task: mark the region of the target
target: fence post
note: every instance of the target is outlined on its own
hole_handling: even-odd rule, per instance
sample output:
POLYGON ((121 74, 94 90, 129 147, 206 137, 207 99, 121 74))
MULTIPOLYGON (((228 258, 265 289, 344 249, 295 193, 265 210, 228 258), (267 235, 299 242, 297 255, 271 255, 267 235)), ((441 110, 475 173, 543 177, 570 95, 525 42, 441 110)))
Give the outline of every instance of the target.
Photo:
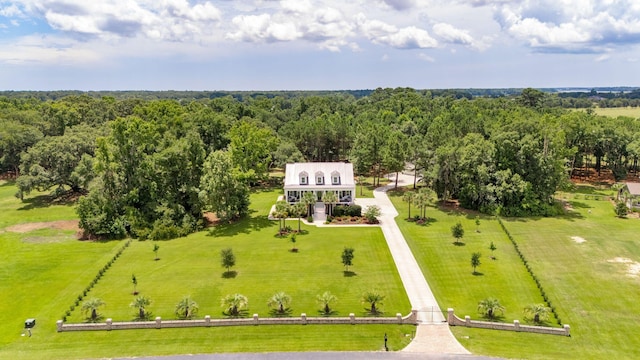
POLYGON ((113 322, 111 318, 107 318, 109 319, 106 319, 106 330, 108 331, 112 330, 112 324, 113 322))
POLYGON ((259 321, 258 314, 253 314, 253 319, 254 325, 258 325, 259 321))
POLYGON ((159 316, 155 318, 156 328, 159 329, 161 328, 161 316, 160 318, 159 316))
POLYGON ((570 333, 570 326, 567 324, 566 323, 563 327, 565 331, 566 336, 571 336, 570 333))
POLYGON ((205 318, 205 323, 207 327, 210 327, 211 325, 211 319, 210 315, 206 315, 205 318))
POLYGON ((520 330, 520 324, 519 320, 514 320, 514 327, 516 332, 519 332, 520 330))
POLYGON ((63 321, 61 320, 59 320, 56 322, 57 332, 62 332, 63 330, 63 321))
POLYGON ((355 323, 355 315, 354 313, 350 313, 349 316, 350 320, 350 324, 354 325, 355 323))

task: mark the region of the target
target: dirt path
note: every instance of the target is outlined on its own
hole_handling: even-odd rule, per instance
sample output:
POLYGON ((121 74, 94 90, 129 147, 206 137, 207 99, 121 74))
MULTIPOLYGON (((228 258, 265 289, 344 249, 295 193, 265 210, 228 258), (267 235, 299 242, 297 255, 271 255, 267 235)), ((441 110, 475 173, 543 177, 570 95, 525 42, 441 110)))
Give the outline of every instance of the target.
POLYGON ((42 222, 36 222, 19 224, 10 226, 4 229, 5 231, 17 233, 25 233, 30 232, 35 230, 46 229, 68 230, 79 231, 78 220, 58 220, 60 221, 42 222))

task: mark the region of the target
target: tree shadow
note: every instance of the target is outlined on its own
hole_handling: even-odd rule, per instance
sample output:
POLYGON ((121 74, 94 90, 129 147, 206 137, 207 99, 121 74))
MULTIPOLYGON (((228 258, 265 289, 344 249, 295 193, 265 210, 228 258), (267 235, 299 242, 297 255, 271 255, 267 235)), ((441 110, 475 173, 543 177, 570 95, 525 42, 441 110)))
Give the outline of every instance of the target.
POLYGON ((483 276, 484 274, 484 273, 476 271, 473 271, 472 274, 474 276, 483 276))
POLYGON ((452 244, 459 247, 464 246, 466 246, 466 243, 458 241, 454 241, 452 244))
POLYGON ((570 204, 572 208, 586 208, 588 209, 593 207, 585 203, 577 201, 569 201, 569 205, 570 204))
POLYGON ((145 321, 149 321, 153 319, 154 319, 153 313, 149 312, 145 312, 144 317, 141 318, 138 313, 132 320, 133 321, 138 322, 145 321))
POLYGON ((363 315, 369 317, 379 317, 384 315, 384 311, 379 310, 381 309, 376 309, 375 313, 374 311, 373 313, 370 308, 364 308, 364 310, 363 315))
POLYGON ((236 278, 238 273, 236 272, 238 271, 230 270, 232 271, 227 271, 223 272, 221 277, 225 279, 229 279, 236 278))
POLYGON ((269 312, 272 317, 291 317, 292 313, 293 312, 291 308, 286 308, 282 311, 279 311, 279 309, 273 309, 269 312))
POLYGON ((268 219, 267 215, 254 216, 256 217, 247 218, 231 223, 220 223, 212 227, 208 231, 208 236, 218 237, 219 236, 233 236, 241 233, 248 234, 254 231, 259 231, 263 229, 276 226, 277 224, 268 219))
POLYGON ((429 217, 421 219, 415 221, 416 225, 423 226, 428 226, 432 224, 433 223, 437 222, 437 219, 429 217))
POLYGON ((339 312, 335 310, 330 310, 328 313, 323 310, 318 310, 318 315, 324 317, 328 317, 336 315, 339 315, 339 312))
POLYGON ((357 273, 352 271, 348 271, 346 270, 344 271, 343 272, 343 276, 346 277, 352 277, 357 276, 357 273))
POLYGON ((237 314, 232 314, 228 312, 223 311, 222 314, 228 318, 244 318, 248 317, 249 313, 248 310, 242 309, 244 310, 239 310, 237 314))
POLYGON ((491 318, 487 314, 483 314, 482 317, 484 319, 487 321, 494 322, 504 322, 504 315, 501 314, 499 315, 494 314, 491 318))
POLYGON ((33 197, 22 200, 23 206, 17 209, 17 210, 21 211, 26 210, 30 210, 43 208, 47 208, 51 206, 53 198, 48 195, 39 195, 33 197))

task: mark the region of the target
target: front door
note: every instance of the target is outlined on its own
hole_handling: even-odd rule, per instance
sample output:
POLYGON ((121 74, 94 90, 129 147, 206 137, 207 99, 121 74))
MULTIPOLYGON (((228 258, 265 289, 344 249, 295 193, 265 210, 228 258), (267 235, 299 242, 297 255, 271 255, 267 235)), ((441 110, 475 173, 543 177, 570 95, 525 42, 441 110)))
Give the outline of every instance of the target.
POLYGON ((317 194, 317 201, 321 201, 322 199, 323 192, 322 191, 318 191, 316 192, 317 194))

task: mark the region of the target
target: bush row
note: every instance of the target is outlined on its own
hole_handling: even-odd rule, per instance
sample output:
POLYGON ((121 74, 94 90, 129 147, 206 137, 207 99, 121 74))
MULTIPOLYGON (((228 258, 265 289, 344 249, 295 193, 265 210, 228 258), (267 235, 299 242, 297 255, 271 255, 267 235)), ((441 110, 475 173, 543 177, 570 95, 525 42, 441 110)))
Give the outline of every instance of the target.
POLYGON ((347 216, 356 216, 360 217, 362 214, 362 207, 354 204, 355 205, 336 205, 333 210, 333 213, 332 213, 334 217, 347 216))
POLYGON ((66 320, 71 314, 80 304, 90 291, 99 281, 105 273, 131 243, 131 239, 129 239, 109 261, 99 270, 97 274, 94 278, 84 290, 79 294, 74 302, 65 313, 62 317, 62 321, 65 322, 66 320))
POLYGON ((554 316, 556 317, 558 325, 563 326, 562 322, 558 314, 557 315, 556 309, 552 304, 541 283, 539 279, 533 271, 527 260, 524 255, 519 248, 518 244, 504 225, 501 219, 498 216, 497 219, 502 229, 505 233, 513 245, 522 262, 536 284, 542 296, 544 301, 551 311, 554 316))

